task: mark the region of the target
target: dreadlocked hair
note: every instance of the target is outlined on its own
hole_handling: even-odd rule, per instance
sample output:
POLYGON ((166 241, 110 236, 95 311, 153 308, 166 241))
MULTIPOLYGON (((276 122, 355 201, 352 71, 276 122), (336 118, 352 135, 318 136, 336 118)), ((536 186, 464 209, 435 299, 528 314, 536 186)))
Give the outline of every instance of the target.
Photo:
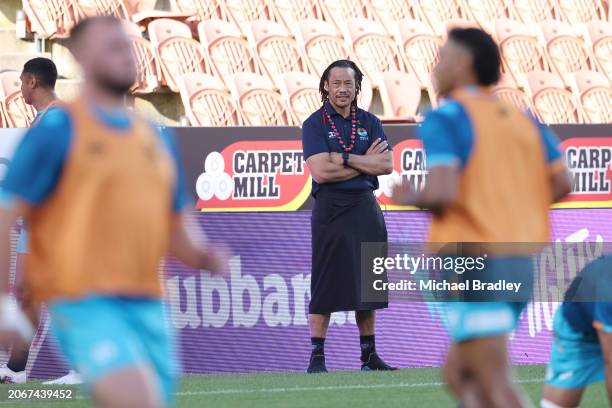
POLYGON ((355 83, 355 96, 352 104, 357 104, 357 99, 360 92, 363 76, 362 72, 354 62, 349 60, 344 59, 342 60, 337 60, 330 64, 324 71, 321 77, 319 87, 319 92, 321 96, 321 100, 324 104, 328 99, 328 93, 325 89, 325 83, 329 78, 330 73, 333 68, 348 68, 352 69, 354 73, 355 83))

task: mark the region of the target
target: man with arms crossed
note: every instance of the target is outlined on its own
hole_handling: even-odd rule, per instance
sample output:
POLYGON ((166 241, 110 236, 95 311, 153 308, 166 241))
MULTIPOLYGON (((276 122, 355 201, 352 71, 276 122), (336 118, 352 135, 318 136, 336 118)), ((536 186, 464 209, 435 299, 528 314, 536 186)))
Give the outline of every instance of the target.
MULTIPOLYGON (((397 186, 393 194, 395 202, 430 209, 433 215, 429 239, 430 243, 548 243, 550 233, 549 206, 570 191, 569 178, 554 136, 548 128, 539 125, 527 115, 495 98, 488 87, 496 83, 500 75, 500 56, 497 46, 491 37, 482 30, 470 28, 450 30, 448 42, 440 50, 440 58, 433 74, 438 94, 448 100, 428 114, 419 132, 424 145, 429 173, 424 189, 418 193, 413 191, 408 183, 397 186)), ((453 342, 448 352, 444 375, 451 390, 466 407, 526 407, 529 403, 512 381, 507 349, 507 336, 514 328, 527 299, 519 301, 448 302, 448 319, 453 342)), ((524 246, 505 246, 508 252, 498 258, 488 257, 489 270, 508 273, 525 282, 532 281, 532 261, 529 253, 523 253, 524 246)))
POLYGON ((53 331, 64 354, 82 376, 95 404, 101 407, 163 407, 171 404, 175 385, 175 367, 169 331, 165 323, 158 270, 160 258, 169 253, 194 268, 218 272, 224 268, 224 252, 200 248, 192 239, 185 223, 186 207, 183 173, 173 139, 144 120, 130 113, 124 106, 125 95, 136 79, 136 67, 130 41, 119 19, 112 17, 96 17, 82 20, 70 31, 70 50, 83 69, 84 81, 82 94, 76 101, 48 112, 24 137, 12 160, 2 186, 0 201, 0 318, 5 339, 11 334, 10 327, 21 328, 22 317, 6 305, 9 263, 9 230, 17 216, 23 216, 29 228, 28 253, 24 283, 35 303, 46 302, 50 314, 53 331))
POLYGON ((388 174, 392 171, 392 154, 379 119, 370 113, 357 107, 357 100, 363 75, 354 62, 346 60, 339 60, 332 63, 322 74, 319 88, 324 105, 304 122, 302 129, 304 157, 312 175, 312 194, 315 199, 311 222, 312 230, 312 254, 311 299, 309 307, 309 317, 312 350, 307 373, 327 372, 324 353, 324 344, 332 311, 354 311, 360 336, 361 370, 393 370, 377 355, 375 347, 375 310, 387 307, 387 302, 363 302, 361 296, 361 246, 363 242, 387 243, 387 232, 383 215, 373 193, 378 187, 377 175, 388 174))

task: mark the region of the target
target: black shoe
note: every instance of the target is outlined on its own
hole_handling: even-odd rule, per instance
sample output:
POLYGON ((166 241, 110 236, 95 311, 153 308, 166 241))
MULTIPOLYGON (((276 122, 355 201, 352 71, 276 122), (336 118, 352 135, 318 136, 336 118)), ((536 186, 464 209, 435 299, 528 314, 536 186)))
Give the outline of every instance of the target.
POLYGON ((376 352, 372 352, 369 356, 367 361, 362 363, 361 371, 390 371, 397 370, 397 367, 392 367, 387 364, 380 358, 376 352))
POLYGON ((326 373, 328 372, 326 368, 325 361, 325 356, 323 355, 312 355, 310 359, 309 365, 307 371, 307 373, 313 374, 320 373, 326 373))

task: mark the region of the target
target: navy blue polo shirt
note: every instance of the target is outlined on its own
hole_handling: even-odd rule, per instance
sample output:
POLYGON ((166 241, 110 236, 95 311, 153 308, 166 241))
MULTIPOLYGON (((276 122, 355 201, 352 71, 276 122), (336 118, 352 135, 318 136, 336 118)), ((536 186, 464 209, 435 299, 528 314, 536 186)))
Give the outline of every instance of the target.
MULTIPOLYGON (((324 117, 322 108, 312 114, 302 125, 302 139, 304 160, 315 154, 326 152, 335 152, 342 153, 342 149, 330 125, 324 117)), ((387 140, 380 120, 374 115, 364 110, 358 108, 356 112, 357 122, 357 133, 356 142, 351 154, 364 155, 373 142, 379 138, 387 140)), ((377 190, 379 185, 377 176, 361 174, 349 180, 324 184, 328 187, 339 190, 377 190)), ((325 106, 331 117, 345 144, 349 145, 352 126, 351 117, 345 118, 334 110, 330 102, 325 102, 325 106)), ((313 178, 312 183, 312 195, 315 196, 320 186, 313 178)))

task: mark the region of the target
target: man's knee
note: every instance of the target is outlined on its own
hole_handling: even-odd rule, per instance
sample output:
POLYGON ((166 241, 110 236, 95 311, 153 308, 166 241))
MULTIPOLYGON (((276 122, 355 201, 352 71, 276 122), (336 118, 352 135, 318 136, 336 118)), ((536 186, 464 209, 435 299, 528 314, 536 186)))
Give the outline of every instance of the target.
POLYGON ((451 365, 447 363, 443 366, 442 375, 443 379, 446 383, 451 392, 460 397, 461 385, 461 375, 459 367, 451 365))
POLYGON ((146 366, 133 366, 118 370, 102 377, 92 385, 92 397, 96 405, 103 408, 109 407, 118 408, 162 408, 166 406, 162 393, 161 385, 150 367, 146 366))
POLYGON ((498 336, 469 340, 459 344, 460 353, 463 358, 463 367, 481 384, 492 389, 495 384, 510 382, 510 370, 507 356, 506 341, 505 336, 498 336))
POLYGON ((357 311, 355 312, 355 316, 356 320, 363 321, 371 320, 375 318, 376 311, 374 310, 360 310, 362 311, 357 311))
POLYGON ((326 335, 330 320, 330 314, 309 314, 309 324, 312 337, 325 337, 326 335))
POLYGON ((585 388, 561 388, 553 386, 549 384, 544 384, 542 392, 541 408, 574 408, 579 406, 585 388))
POLYGON ((458 351, 455 345, 452 345, 447 354, 446 361, 442 369, 442 375, 444 380, 447 384, 449 388, 455 395, 460 396, 461 386, 461 367, 459 358, 458 351))

